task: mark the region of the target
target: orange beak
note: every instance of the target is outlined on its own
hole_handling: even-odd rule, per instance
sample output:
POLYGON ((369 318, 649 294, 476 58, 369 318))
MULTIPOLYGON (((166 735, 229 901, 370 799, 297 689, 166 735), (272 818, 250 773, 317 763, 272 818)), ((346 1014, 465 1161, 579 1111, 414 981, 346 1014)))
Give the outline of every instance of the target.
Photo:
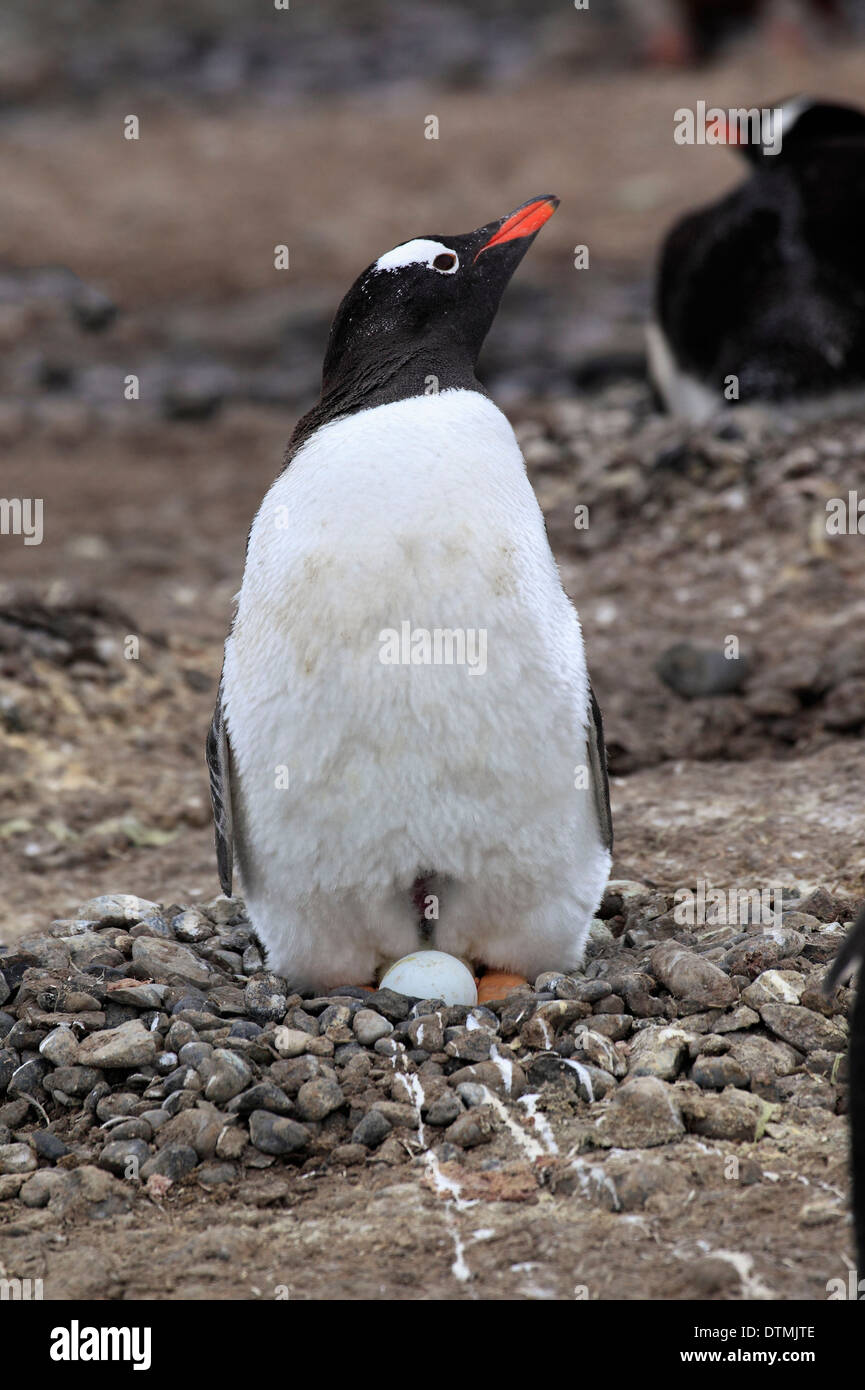
POLYGON ((505 218, 491 238, 482 246, 475 257, 475 261, 485 251, 492 247, 519 238, 534 236, 554 213, 559 203, 559 199, 553 195, 545 195, 527 202, 505 218))

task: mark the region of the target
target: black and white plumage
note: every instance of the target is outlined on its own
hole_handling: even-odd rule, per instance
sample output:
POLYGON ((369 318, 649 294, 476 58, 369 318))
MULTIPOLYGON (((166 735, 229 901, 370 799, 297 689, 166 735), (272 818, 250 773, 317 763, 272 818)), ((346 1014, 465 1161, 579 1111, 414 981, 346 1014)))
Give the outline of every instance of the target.
POLYGON ((865 113, 855 108, 797 98, 780 106, 782 142, 775 155, 759 144, 737 144, 750 169, 745 181, 719 201, 685 217, 669 232, 662 249, 656 283, 654 320, 648 330, 649 367, 654 384, 669 410, 699 423, 728 404, 771 404, 804 408, 837 395, 841 405, 853 398, 865 400, 865 113))
POLYGON ((558 200, 544 196, 467 235, 418 237, 387 252, 363 272, 336 312, 325 358, 321 401, 295 428, 284 468, 251 525, 244 576, 207 747, 221 883, 229 893, 236 860, 248 912, 273 966, 297 987, 371 981, 384 965, 426 944, 483 966, 533 977, 542 969, 576 967, 608 874, 612 834, 601 718, 588 681, 578 616, 564 592, 512 428, 474 378, 477 355, 511 275, 558 200), (417 633, 483 634, 484 666, 382 655, 405 628, 417 633), (438 904, 435 917, 418 920, 430 886, 438 904))

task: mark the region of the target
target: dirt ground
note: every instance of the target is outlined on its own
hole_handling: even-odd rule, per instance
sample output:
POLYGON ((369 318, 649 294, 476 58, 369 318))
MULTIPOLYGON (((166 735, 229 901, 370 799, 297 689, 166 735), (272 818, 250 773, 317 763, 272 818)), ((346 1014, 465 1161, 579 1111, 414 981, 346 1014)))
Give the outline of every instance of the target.
POLYGON ((576 1300, 649 1299, 821 1300, 827 1296, 827 1280, 846 1277, 851 1246, 843 1219, 843 1120, 836 1116, 819 1128, 809 1119, 753 1146, 706 1143, 693 1137, 651 1154, 664 1167, 660 1184, 641 1211, 611 1211, 606 1161, 584 1161, 574 1174, 561 1162, 540 1169, 511 1153, 504 1169, 458 1173, 464 1209, 439 1196, 421 1168, 351 1169, 336 1175, 250 1174, 237 1190, 215 1197, 194 1184, 161 1204, 140 1198, 128 1214, 62 1223, 49 1211, 17 1212, 0 1226, 0 1260, 8 1276, 44 1279, 45 1298, 128 1299, 576 1300), (724 1165, 738 1157, 748 1181, 724 1178, 724 1165), (757 1163, 745 1150, 760 1148, 757 1163))
MULTIPOLYGON (((860 536, 826 541, 819 528, 826 498, 865 484, 865 426, 855 420, 746 431, 736 440, 697 434, 654 415, 644 383, 594 398, 577 420, 565 400, 521 403, 512 409, 567 587, 581 611, 591 670, 606 718, 617 842, 614 876, 675 889, 697 883, 824 886, 865 897, 863 616, 865 589, 860 536), (676 640, 720 644, 729 632, 740 636, 752 670, 739 694, 685 702, 658 679, 654 662, 676 640), (575 504, 588 500, 593 522, 585 537, 571 523, 575 504)), ((125 309, 111 337, 63 347, 121 375, 128 355, 162 351, 169 319, 187 337, 249 334, 248 356, 266 356, 273 315, 261 302, 293 303, 271 266, 274 243, 289 243, 300 306, 334 304, 355 271, 404 234, 478 221, 549 187, 567 199, 532 254, 537 284, 551 285, 577 241, 644 297, 654 246, 675 213, 728 187, 737 171, 729 153, 676 149, 670 112, 698 95, 736 105, 759 90, 823 89, 863 97, 861 54, 795 58, 779 69, 758 53, 726 71, 527 84, 516 102, 477 92, 447 93, 437 145, 419 134, 432 95, 423 89, 389 103, 369 95, 316 111, 141 112, 146 138, 130 149, 118 134, 121 105, 63 116, 46 141, 44 112, 9 119, 0 148, 0 180, 16 189, 0 238, 3 266, 65 265, 105 288, 125 309), (367 177, 378 196, 361 201, 352 192, 367 177)), ((292 408, 232 400, 212 419, 184 423, 97 408, 77 395, 35 395, 0 400, 3 493, 45 498, 45 542, 31 549, 6 536, 0 546, 0 847, 3 857, 0 935, 8 943, 102 893, 126 892, 172 904, 210 899, 217 890, 202 749, 248 526, 296 418, 292 408), (123 656, 127 637, 140 640, 137 659, 123 656)), ((686 1139, 646 1153, 664 1172, 641 1204, 613 1211, 608 1173, 618 1152, 574 1161, 571 1117, 551 1117, 558 1152, 534 1163, 509 1130, 458 1172, 458 1200, 418 1161, 319 1174, 274 1167, 220 1191, 181 1184, 161 1203, 139 1194, 127 1213, 67 1217, 0 1203, 0 1275, 44 1278, 46 1297, 252 1299, 820 1299, 854 1254, 846 1213, 846 1119, 806 1108, 749 1144, 686 1139)), ((635 315, 581 327, 583 347, 635 346, 635 315)), ((45 352, 54 319, 28 322, 34 353, 45 352)), ((22 325, 7 314, 0 329, 15 336, 22 325)))

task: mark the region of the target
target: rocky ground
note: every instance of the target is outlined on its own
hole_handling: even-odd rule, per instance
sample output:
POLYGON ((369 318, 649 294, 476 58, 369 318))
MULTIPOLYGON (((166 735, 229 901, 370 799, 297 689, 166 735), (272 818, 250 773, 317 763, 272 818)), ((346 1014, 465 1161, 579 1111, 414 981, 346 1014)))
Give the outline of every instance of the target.
POLYGON ((17 1277, 43 1277, 47 1296, 460 1297, 596 1298, 635 1297, 820 1298, 845 1246, 844 1096, 847 989, 825 1000, 820 984, 851 907, 825 890, 765 905, 742 925, 719 919, 693 931, 679 920, 671 897, 630 881, 614 881, 594 924, 584 973, 551 973, 489 1005, 470 1008, 345 987, 318 998, 302 997, 264 967, 240 901, 220 897, 203 907, 162 906, 129 895, 97 898, 0 957, 0 1203, 0 1260, 17 1277), (772 1231, 769 1214, 784 1208, 785 1222, 772 1231))

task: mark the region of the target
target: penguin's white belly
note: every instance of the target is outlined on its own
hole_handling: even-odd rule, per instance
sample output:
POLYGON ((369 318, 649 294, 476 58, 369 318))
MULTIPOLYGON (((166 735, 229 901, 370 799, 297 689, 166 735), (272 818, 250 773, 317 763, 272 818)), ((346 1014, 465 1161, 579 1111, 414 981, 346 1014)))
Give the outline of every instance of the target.
POLYGON ((238 862, 250 916, 275 968, 296 983, 321 987, 370 979, 380 965, 418 947, 420 937, 411 887, 422 874, 435 874, 427 905, 433 945, 456 955, 526 974, 579 964, 586 930, 610 870, 590 790, 585 787, 587 679, 577 616, 563 592, 513 431, 495 406, 477 392, 453 391, 375 408, 327 425, 308 441, 269 491, 253 525, 236 620, 226 646, 223 701, 232 755, 232 793, 238 862))

